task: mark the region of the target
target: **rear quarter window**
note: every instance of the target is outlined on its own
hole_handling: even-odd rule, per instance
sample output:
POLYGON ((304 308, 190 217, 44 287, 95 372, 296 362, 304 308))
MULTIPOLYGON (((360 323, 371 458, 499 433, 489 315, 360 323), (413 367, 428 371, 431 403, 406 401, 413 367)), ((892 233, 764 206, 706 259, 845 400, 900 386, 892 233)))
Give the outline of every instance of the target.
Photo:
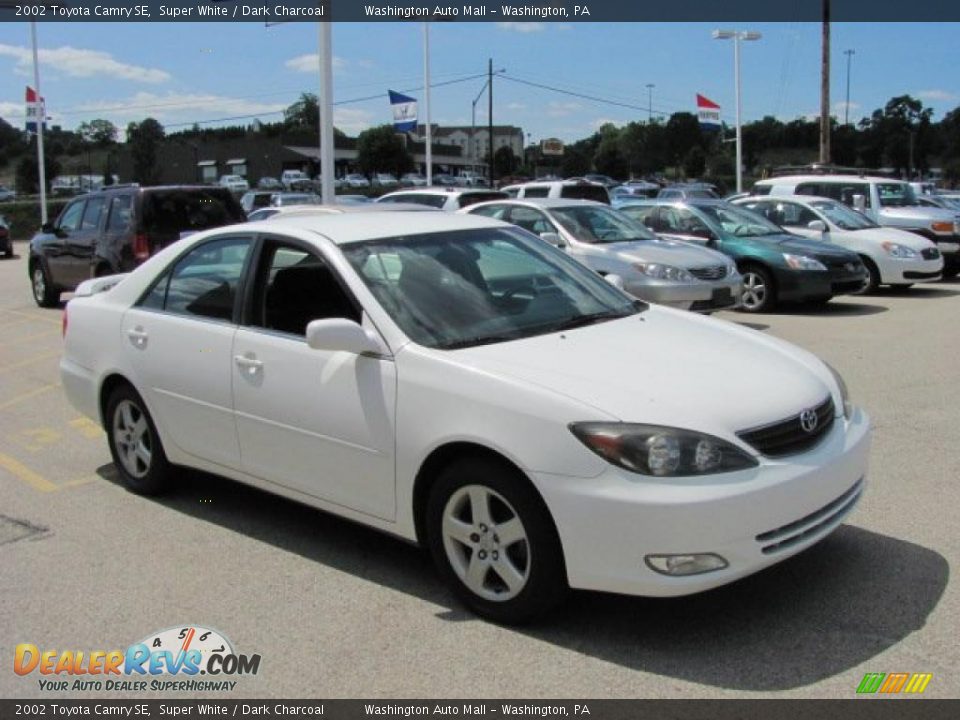
POLYGON ((245 221, 245 215, 238 202, 226 188, 184 188, 182 189, 167 189, 145 193, 143 200, 143 229, 149 233, 155 233, 177 239, 183 233, 190 233, 221 226, 245 221))
POLYGON ((531 187, 523 188, 521 194, 518 194, 518 197, 531 198, 544 198, 548 197, 549 191, 549 186, 535 186, 531 187))
POLYGON ((610 204, 609 195, 605 187, 593 185, 570 185, 561 187, 561 197, 565 199, 575 199, 590 200, 610 204))
POLYGON ((492 191, 490 192, 481 192, 463 193, 458 200, 458 207, 464 208, 478 203, 495 200, 505 199, 505 194, 498 191, 492 191))

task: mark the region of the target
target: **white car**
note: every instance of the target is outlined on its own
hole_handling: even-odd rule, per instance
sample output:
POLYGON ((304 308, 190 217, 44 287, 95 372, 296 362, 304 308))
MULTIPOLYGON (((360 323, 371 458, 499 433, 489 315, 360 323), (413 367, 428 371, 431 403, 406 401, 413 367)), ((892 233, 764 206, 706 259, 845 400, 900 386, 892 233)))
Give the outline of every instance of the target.
POLYGON ((611 203, 609 192, 605 186, 585 179, 573 180, 545 181, 541 180, 505 186, 500 189, 511 197, 519 199, 547 198, 558 199, 573 199, 590 200, 607 204, 611 203))
POLYGON ((943 271, 944 260, 936 244, 918 234, 890 227, 881 227, 864 215, 832 199, 800 196, 790 197, 758 196, 738 199, 733 202, 759 213, 794 234, 835 244, 860 255, 868 273, 864 292, 875 290, 880 284, 906 287, 919 282, 932 282, 940 279, 943 271))
POLYGON ((449 212, 456 211, 474 204, 491 200, 506 199, 507 195, 500 191, 485 189, 469 189, 441 186, 431 186, 420 188, 409 188, 388 193, 376 199, 374 203, 411 203, 424 205, 449 212))
POLYGON ((224 175, 220 177, 218 184, 222 187, 225 187, 234 193, 244 193, 250 190, 249 183, 244 178, 238 175, 224 175))
POLYGON ((366 188, 370 187, 370 182, 364 175, 355 173, 346 175, 343 179, 343 185, 350 188, 366 188))
POLYGON ((283 187, 287 191, 312 191, 314 184, 309 175, 301 170, 284 170, 281 175, 280 181, 283 187))
POLYGON ((517 228, 488 218, 442 213, 382 213, 287 217, 201 232, 167 247, 128 275, 86 280, 66 307, 62 384, 77 410, 102 424, 121 479, 135 493, 159 493, 182 465, 227 476, 428 546, 442 576, 469 606, 486 617, 508 622, 538 617, 563 597, 568 587, 657 596, 684 595, 723 585, 794 555, 824 538, 848 516, 864 491, 870 421, 849 402, 842 380, 815 356, 780 340, 740 326, 636 301, 560 251, 517 228))

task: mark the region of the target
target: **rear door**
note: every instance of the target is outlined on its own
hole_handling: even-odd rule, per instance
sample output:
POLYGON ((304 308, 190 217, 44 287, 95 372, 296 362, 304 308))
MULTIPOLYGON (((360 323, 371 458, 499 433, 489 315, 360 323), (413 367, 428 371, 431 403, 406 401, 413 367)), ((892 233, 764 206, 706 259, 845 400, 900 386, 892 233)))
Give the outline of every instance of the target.
POLYGON ((61 214, 57 221, 54 232, 42 241, 41 252, 45 260, 53 283, 58 286, 71 289, 76 286, 76 269, 71 261, 70 252, 70 244, 74 235, 79 233, 86 203, 86 198, 80 198, 68 204, 61 214))
POLYGON ((232 353, 242 282, 253 243, 252 236, 239 234, 211 239, 191 249, 174 262, 137 304, 126 312, 122 325, 122 343, 136 374, 135 382, 165 434, 183 452, 227 467, 239 468, 240 453, 233 411, 232 353))
POLYGON ((64 265, 64 276, 68 279, 66 284, 70 287, 75 287, 92 275, 94 250, 100 234, 106 198, 102 195, 96 195, 87 199, 83 214, 78 228, 64 238, 65 244, 63 261, 64 265))
POLYGON ((132 247, 134 232, 132 220, 133 212, 132 204, 133 196, 129 194, 121 194, 112 196, 106 209, 107 215, 101 241, 96 249, 96 254, 110 265, 112 270, 119 272, 131 269, 135 265, 132 247))

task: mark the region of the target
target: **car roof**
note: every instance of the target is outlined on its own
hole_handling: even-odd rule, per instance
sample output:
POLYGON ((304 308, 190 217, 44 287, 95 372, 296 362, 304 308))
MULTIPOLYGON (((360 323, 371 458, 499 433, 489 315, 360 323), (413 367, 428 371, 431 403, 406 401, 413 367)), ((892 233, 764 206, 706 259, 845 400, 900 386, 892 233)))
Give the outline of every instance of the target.
POLYGON ((381 198, 403 194, 421 194, 432 195, 441 194, 445 196, 480 193, 500 192, 501 191, 488 188, 467 188, 452 186, 427 186, 398 190, 382 195, 381 198))
POLYGON ((611 207, 605 203, 585 199, 565 198, 504 198, 489 201, 468 206, 468 210, 472 208, 496 204, 506 204, 518 206, 525 206, 538 207, 546 209, 551 209, 561 207, 577 207, 586 205, 606 207, 611 207))
POLYGON ((764 185, 791 184, 803 182, 827 181, 834 182, 870 182, 893 183, 905 183, 907 182, 899 179, 879 176, 861 175, 829 174, 810 174, 806 175, 795 175, 779 176, 757 181, 754 185, 764 185))
POLYGON ((263 210, 272 210, 271 218, 282 216, 287 217, 299 215, 320 215, 366 213, 403 212, 441 212, 439 209, 420 204, 410 203, 395 203, 378 205, 374 203, 352 204, 341 204, 317 204, 293 205, 265 208, 260 208, 256 212, 263 210))
POLYGON ((328 214, 311 213, 277 215, 261 222, 260 226, 264 228, 274 227, 280 230, 287 227, 310 231, 323 235, 338 245, 369 240, 398 237, 411 234, 425 234, 485 228, 508 228, 513 227, 504 222, 480 216, 438 212, 413 213, 402 211, 395 212, 386 211, 374 213, 364 212, 332 213, 328 214))
POLYGON ((829 197, 806 195, 791 195, 787 196, 773 195, 750 195, 738 198, 727 202, 738 205, 744 205, 748 202, 795 202, 801 204, 809 204, 813 202, 828 202, 833 204, 842 205, 839 201, 829 197))

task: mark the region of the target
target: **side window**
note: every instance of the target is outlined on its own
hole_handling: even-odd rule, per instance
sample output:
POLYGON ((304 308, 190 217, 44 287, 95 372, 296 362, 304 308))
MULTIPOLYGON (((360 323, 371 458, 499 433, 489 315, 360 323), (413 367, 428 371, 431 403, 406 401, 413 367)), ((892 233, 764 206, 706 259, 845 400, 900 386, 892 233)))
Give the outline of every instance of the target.
POLYGON ((507 206, 501 205, 490 205, 475 209, 470 213, 473 214, 498 219, 502 219, 508 209, 507 206))
POLYGON ((339 281, 337 275, 320 256, 281 242, 269 242, 264 247, 254 298, 255 305, 251 325, 304 337, 308 323, 315 319, 344 318, 361 322, 361 313, 339 281))
POLYGON ((657 227, 656 216, 656 206, 636 206, 628 206, 620 208, 620 212, 640 223, 651 230, 656 231, 657 227))
POLYGON ((752 190, 752 194, 756 196, 762 196, 769 195, 771 191, 772 187, 771 185, 764 185, 759 183, 754 186, 752 190))
POLYGON ((128 230, 130 225, 131 215, 131 196, 125 195, 114 197, 111 201, 107 226, 107 231, 120 233, 128 230))
POLYGON ((78 200, 68 205, 61 216, 58 226, 59 230, 75 231, 79 228, 84 209, 86 202, 85 200, 78 200))
POLYGON ((228 321, 232 319, 237 289, 250 247, 250 238, 225 238, 204 243, 190 251, 175 264, 143 299, 139 306, 185 315, 228 321))
POLYGON ((511 208, 508 216, 511 223, 520 227, 536 235, 548 232, 556 232, 556 228, 545 216, 541 211, 526 207, 517 206, 511 208))
POLYGON ((821 183, 814 183, 802 183, 797 185, 794 192, 798 195, 817 196, 823 196, 832 197, 831 195, 827 194, 829 191, 828 187, 821 186, 821 183))
POLYGON ((522 197, 531 198, 544 198, 548 197, 549 191, 549 186, 531 186, 523 189, 522 197))
POLYGON ((831 196, 847 205, 853 207, 854 203, 853 199, 855 195, 863 195, 865 200, 865 206, 869 208, 871 205, 871 200, 870 185, 859 183, 853 184, 845 184, 840 189, 839 197, 831 196))
POLYGON ((102 212, 105 201, 104 197, 100 196, 91 198, 87 201, 86 208, 83 215, 82 221, 80 226, 82 230, 97 230, 99 229, 102 212))

